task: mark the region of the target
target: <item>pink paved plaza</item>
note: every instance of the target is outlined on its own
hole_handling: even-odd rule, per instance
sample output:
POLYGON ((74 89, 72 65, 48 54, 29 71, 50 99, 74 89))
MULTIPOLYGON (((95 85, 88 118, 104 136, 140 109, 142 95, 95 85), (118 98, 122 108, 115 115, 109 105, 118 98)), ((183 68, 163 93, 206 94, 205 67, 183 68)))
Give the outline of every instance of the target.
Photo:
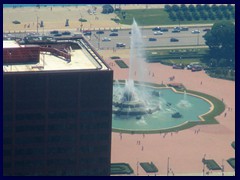
MULTIPOLYGON (((192 72, 188 70, 180 70, 172 69, 172 67, 163 65, 159 63, 154 63, 150 64, 146 64, 146 73, 148 76, 148 72, 154 73, 154 77, 150 76, 148 81, 160 84, 162 82, 165 84, 169 83, 169 77, 175 76, 175 80, 170 82, 181 83, 188 89, 206 93, 224 101, 226 108, 224 112, 216 118, 219 124, 209 125, 199 125, 176 133, 158 134, 146 134, 145 137, 141 134, 122 134, 122 139, 119 133, 112 132, 112 139, 111 162, 125 162, 130 164, 134 171, 134 175, 148 175, 141 167, 137 167, 137 162, 153 162, 157 167, 159 171, 156 175, 167 175, 167 159, 170 158, 170 167, 174 174, 174 175, 183 174, 187 174, 202 173, 203 168, 202 159, 205 153, 206 155, 206 159, 213 159, 220 165, 224 164, 225 172, 234 172, 231 166, 225 161, 228 159, 235 156, 235 152, 231 145, 231 144, 235 139, 235 82, 233 81, 223 80, 209 77, 204 71, 196 72, 192 72), (136 143, 140 140, 140 145, 136 143), (232 110, 228 111, 229 106, 232 110), (194 132, 198 130, 198 134, 194 132), (223 116, 227 113, 226 117, 223 116)), ((114 71, 114 80, 127 79, 128 75, 128 69, 121 69, 107 54, 102 52, 101 54, 105 54, 106 62, 111 66, 114 71)), ((122 58, 126 64, 129 64, 129 58, 122 58)), ((136 72, 136 81, 137 79, 138 72, 136 72)), ((123 56, 127 56, 125 52, 123 56)), ((116 53, 115 55, 122 56, 116 53)))

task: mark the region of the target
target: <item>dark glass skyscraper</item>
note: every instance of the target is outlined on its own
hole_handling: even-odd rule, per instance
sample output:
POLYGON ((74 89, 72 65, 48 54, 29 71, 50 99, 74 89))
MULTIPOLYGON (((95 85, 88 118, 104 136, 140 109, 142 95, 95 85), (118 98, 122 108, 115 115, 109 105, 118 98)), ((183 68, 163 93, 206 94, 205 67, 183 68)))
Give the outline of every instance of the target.
MULTIPOLYGON (((70 175, 78 176, 85 175, 110 175, 111 132, 112 106, 112 92, 113 72, 104 62, 101 58, 83 38, 76 41, 78 45, 70 51, 71 56, 71 60, 53 54, 53 49, 47 52, 39 51, 39 59, 36 64, 36 57, 33 62, 22 62, 24 54, 19 53, 22 46, 14 45, 12 41, 5 42, 4 49, 4 56, 14 55, 14 47, 19 52, 15 57, 18 62, 13 64, 5 62, 3 68, 4 71, 3 76, 3 171, 4 175, 70 175)), ((31 49, 28 56, 31 56, 31 49)))

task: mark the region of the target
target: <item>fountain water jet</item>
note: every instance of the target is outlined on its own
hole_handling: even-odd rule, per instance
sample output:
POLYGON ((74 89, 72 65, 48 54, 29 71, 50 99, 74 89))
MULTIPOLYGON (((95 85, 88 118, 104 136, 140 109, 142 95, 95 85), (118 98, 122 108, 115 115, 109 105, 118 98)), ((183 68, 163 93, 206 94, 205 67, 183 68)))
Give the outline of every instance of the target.
POLYGON ((141 32, 135 20, 133 20, 133 23, 131 31, 131 41, 130 58, 129 73, 128 80, 126 80, 124 91, 122 95, 121 100, 115 101, 115 99, 113 103, 115 107, 113 110, 114 114, 119 115, 141 115, 149 113, 150 114, 154 112, 159 110, 159 106, 149 108, 147 105, 147 96, 144 92, 144 90, 139 93, 141 94, 137 94, 135 88, 134 81, 137 71, 138 73, 138 81, 142 82, 146 81, 144 73, 145 69, 145 60, 146 58, 144 50, 144 45, 141 32))

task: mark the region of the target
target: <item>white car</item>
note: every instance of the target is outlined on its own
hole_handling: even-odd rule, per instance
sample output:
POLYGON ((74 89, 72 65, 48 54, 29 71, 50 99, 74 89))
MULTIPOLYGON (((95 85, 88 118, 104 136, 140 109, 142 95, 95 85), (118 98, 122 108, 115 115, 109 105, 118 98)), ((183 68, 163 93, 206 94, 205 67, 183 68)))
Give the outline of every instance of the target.
POLYGON ((153 35, 163 35, 163 32, 159 31, 157 31, 153 33, 155 34, 153 35))
POLYGON ((101 41, 111 41, 111 38, 107 37, 105 37, 101 39, 103 40, 101 41))
POLYGON ((194 30, 193 29, 192 34, 199 34, 201 32, 198 30, 194 30))

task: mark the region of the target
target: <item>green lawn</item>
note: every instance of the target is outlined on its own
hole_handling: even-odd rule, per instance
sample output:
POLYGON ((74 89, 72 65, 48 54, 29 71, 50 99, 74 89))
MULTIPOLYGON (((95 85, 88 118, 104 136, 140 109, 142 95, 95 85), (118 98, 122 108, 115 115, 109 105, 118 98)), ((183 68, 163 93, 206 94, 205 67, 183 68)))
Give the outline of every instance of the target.
MULTIPOLYGON (((122 24, 132 25, 133 19, 134 17, 139 26, 142 26, 162 25, 172 25, 179 24, 178 20, 176 21, 172 21, 172 20, 168 18, 168 13, 162 9, 139 9, 137 10, 124 10, 125 13, 126 11, 126 18, 124 19, 123 20, 121 12, 117 12, 118 18, 121 19, 120 22, 122 24)), ((220 21, 222 20, 195 20, 189 21, 183 20, 185 21, 180 21, 180 24, 212 24, 220 21)))

